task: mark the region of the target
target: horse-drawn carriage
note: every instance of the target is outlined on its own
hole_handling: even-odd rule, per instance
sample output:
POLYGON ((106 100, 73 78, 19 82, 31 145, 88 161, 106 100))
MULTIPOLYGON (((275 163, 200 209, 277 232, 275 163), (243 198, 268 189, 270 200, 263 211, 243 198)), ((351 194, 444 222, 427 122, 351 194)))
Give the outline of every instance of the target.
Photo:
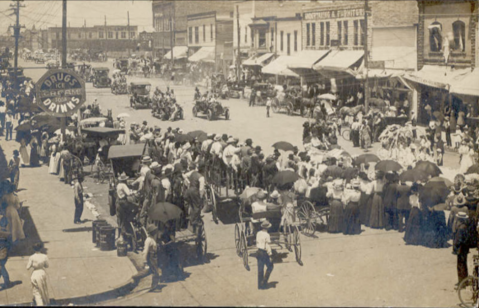
POLYGON ((198 113, 201 113, 206 115, 208 120, 210 121, 220 116, 224 116, 225 120, 229 120, 230 114, 229 109, 228 107, 224 107, 221 103, 216 101, 214 102, 207 102, 199 100, 197 100, 192 110, 194 117, 198 117, 198 113))
POLYGON ((277 94, 277 90, 269 84, 265 83, 255 83, 253 87, 254 90, 256 94, 255 105, 265 105, 266 103, 267 98, 271 98, 271 99, 275 98, 277 94))

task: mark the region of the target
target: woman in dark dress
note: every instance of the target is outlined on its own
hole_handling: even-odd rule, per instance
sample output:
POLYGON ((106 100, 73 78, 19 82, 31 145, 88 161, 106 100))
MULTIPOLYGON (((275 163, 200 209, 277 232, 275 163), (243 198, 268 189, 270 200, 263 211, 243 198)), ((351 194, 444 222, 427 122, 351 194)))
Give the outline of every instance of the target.
POLYGON ((330 214, 328 224, 328 233, 339 233, 343 232, 344 216, 342 199, 343 197, 343 187, 342 180, 338 179, 334 182, 332 191, 328 192, 327 196, 330 200, 330 214))
POLYGON ((344 213, 344 227, 343 234, 348 235, 353 235, 361 233, 361 225, 359 215, 359 201, 361 197, 360 184, 359 180, 351 180, 351 185, 354 191, 349 193, 348 195, 343 198, 343 204, 345 204, 344 213))
POLYGON ((38 147, 37 140, 34 138, 31 143, 30 160, 30 166, 32 167, 36 167, 40 165, 40 157, 38 151, 38 147))
POLYGON ((384 172, 380 171, 376 171, 376 180, 372 182, 373 190, 373 194, 371 208, 370 218, 369 223, 371 228, 384 228, 385 224, 385 210, 383 200, 384 172))
POLYGON ((369 219, 371 211, 371 202, 372 184, 369 180, 367 174, 364 172, 360 172, 359 175, 360 186, 361 196, 359 202, 359 215, 361 224, 366 225, 364 226, 369 226, 369 219))
POLYGON ((411 209, 406 225, 404 239, 407 245, 420 245, 422 242, 422 233, 423 217, 420 206, 419 199, 418 185, 416 183, 411 186, 411 192, 409 197, 409 201, 411 209))

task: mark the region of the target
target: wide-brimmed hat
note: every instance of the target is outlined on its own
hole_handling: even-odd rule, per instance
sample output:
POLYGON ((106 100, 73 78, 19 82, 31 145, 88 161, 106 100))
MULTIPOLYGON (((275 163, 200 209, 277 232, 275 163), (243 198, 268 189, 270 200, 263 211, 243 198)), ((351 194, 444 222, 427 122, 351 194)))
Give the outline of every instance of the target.
POLYGON ((461 219, 467 219, 469 217, 467 213, 463 212, 459 212, 456 214, 456 218, 461 219))
POLYGON ((165 165, 162 170, 162 173, 163 175, 170 174, 174 169, 173 165, 169 164, 167 165, 165 165))
POLYGON ((143 163, 151 163, 152 161, 151 157, 149 156, 144 156, 141 161, 143 163))
POLYGON ((466 202, 465 198, 463 197, 465 196, 459 195, 455 197, 453 203, 456 206, 461 206, 465 204, 466 202))
POLYGON ((161 166, 158 162, 154 161, 156 162, 152 162, 151 166, 150 164, 150 169, 157 169, 161 167, 161 166))
POLYGON ((208 133, 207 136, 207 138, 213 138, 214 136, 214 134, 212 133, 208 133))
POLYGON ((342 180, 338 179, 333 182, 333 187, 334 189, 339 190, 343 189, 343 185, 342 180))
POLYGON ((217 135, 214 137, 214 141, 221 141, 221 135, 217 135))
POLYGON ((118 181, 125 181, 130 178, 123 172, 118 178, 118 181))
POLYGON ((267 229, 271 227, 272 226, 270 222, 267 220, 263 221, 261 224, 261 228, 263 229, 267 229))
POLYGON ((227 140, 227 144, 231 144, 235 142, 236 141, 232 138, 230 138, 227 140))
POLYGON ((158 230, 158 229, 155 225, 151 224, 152 225, 148 225, 146 229, 147 233, 149 234, 153 234, 157 232, 158 230))
POLYGON ((350 183, 353 188, 359 188, 360 186, 360 182, 357 180, 352 180, 350 183))

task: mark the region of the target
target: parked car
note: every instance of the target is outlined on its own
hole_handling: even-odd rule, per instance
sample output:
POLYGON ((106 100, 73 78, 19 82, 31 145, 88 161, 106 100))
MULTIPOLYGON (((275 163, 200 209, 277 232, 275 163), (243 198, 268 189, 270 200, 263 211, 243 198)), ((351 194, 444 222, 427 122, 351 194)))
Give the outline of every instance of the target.
POLYGON ((104 67, 99 67, 101 68, 92 68, 93 82, 93 86, 97 88, 103 88, 110 87, 111 85, 111 80, 108 76, 109 72, 109 69, 104 67))
POLYGON ((147 82, 131 82, 128 89, 128 93, 130 94, 130 106, 135 109, 142 108, 152 108, 152 101, 150 97, 151 84, 147 82))

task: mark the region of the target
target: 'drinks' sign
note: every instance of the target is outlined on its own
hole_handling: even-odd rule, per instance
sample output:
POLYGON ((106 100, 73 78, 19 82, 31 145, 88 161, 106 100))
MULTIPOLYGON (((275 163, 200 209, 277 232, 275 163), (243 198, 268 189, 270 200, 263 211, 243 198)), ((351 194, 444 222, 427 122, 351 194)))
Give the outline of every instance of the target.
POLYGON ((43 110, 56 117, 66 117, 72 115, 85 102, 86 98, 85 83, 77 74, 69 70, 50 70, 36 83, 36 97, 37 103, 43 110))

